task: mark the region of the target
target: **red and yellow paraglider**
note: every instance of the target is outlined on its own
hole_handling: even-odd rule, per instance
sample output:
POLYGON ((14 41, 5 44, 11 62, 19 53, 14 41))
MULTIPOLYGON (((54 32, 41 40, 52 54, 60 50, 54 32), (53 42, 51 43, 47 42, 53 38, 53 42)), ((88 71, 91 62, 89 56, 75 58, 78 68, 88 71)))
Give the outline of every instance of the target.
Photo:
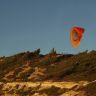
POLYGON ((84 28, 78 27, 73 27, 70 33, 70 37, 71 43, 73 48, 77 48, 80 44, 81 40, 83 36, 84 30, 84 28))

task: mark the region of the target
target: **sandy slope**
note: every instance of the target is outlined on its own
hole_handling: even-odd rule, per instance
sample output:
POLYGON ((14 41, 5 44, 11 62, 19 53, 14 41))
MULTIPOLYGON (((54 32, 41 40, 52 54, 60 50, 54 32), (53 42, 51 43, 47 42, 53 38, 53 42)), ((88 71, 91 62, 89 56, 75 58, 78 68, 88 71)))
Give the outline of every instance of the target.
MULTIPOLYGON (((38 87, 38 90, 46 89, 47 88, 51 88, 53 86, 58 87, 62 89, 65 88, 69 90, 65 92, 61 95, 59 96, 86 96, 85 92, 83 91, 78 90, 80 91, 76 91, 80 88, 87 86, 87 85, 95 82, 96 84, 96 80, 91 82, 86 81, 74 82, 53 82, 49 81, 41 82, 13 82, 9 83, 11 82, 4 84, 3 89, 4 90, 8 89, 8 87, 10 91, 13 87, 14 91, 16 89, 14 89, 17 84, 19 85, 19 89, 20 89, 25 85, 27 86, 25 87, 30 87, 34 88, 38 87)), ((33 95, 26 95, 29 96, 48 96, 48 95, 44 93, 45 94, 40 95, 42 94, 36 93, 33 95)), ((11 96, 9 93, 9 95, 7 94, 5 95, 1 95, 4 96, 11 96)), ((18 96, 20 95, 13 94, 12 96, 18 96)), ((0 86, 2 83, 3 82, 0 82, 0 86)))

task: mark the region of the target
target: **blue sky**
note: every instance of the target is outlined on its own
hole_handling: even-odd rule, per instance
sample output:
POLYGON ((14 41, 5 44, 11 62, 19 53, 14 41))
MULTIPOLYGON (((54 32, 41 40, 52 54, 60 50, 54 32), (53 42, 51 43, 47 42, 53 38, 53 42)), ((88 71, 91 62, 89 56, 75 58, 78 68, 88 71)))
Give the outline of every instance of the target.
POLYGON ((52 48, 54 48, 60 53, 78 53, 85 50, 92 50, 96 49, 96 43, 95 45, 96 37, 96 0, 0 0, 0 56, 7 56, 15 54, 20 52, 27 51, 32 51, 38 48, 42 49, 41 50, 41 53, 45 54, 49 52, 52 48), (76 49, 72 48, 70 41, 69 33, 71 29, 74 26, 80 26, 85 28, 85 31, 84 36, 79 47, 79 48, 76 49))

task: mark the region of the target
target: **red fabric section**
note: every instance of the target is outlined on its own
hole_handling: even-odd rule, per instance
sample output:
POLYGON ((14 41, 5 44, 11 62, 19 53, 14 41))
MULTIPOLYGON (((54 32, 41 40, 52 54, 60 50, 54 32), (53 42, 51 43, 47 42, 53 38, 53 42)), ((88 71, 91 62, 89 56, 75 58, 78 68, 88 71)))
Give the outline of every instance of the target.
POLYGON ((83 34, 85 30, 83 29, 85 28, 77 27, 73 27, 70 34, 71 38, 70 37, 72 45, 74 48, 77 48, 79 45, 83 34), (74 29, 77 33, 78 31, 78 39, 77 40, 73 40, 72 33, 74 29))
POLYGON ((77 31, 79 35, 79 38, 78 38, 80 41, 84 32, 84 28, 78 27, 74 27, 73 29, 77 31))

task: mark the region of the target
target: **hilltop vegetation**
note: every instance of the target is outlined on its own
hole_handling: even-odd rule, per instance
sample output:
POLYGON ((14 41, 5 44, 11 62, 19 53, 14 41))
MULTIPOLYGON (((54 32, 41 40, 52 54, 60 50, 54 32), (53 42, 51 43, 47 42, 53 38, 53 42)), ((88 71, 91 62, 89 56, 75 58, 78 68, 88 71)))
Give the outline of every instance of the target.
POLYGON ((70 95, 67 94, 71 94, 71 96, 95 96, 96 84, 96 51, 87 52, 87 51, 81 53, 75 54, 58 54, 54 48, 47 54, 45 55, 40 54, 40 49, 38 49, 32 52, 26 51, 28 52, 19 53, 15 55, 7 57, 0 57, 0 94, 3 96, 5 96, 7 92, 8 95, 11 96, 10 94, 17 94, 16 96, 40 96, 67 96, 65 95, 70 96, 70 95), (62 85, 64 82, 64 86, 62 85), (50 87, 47 86, 50 85, 50 87), (45 84, 48 83, 47 85, 45 84), (33 95, 36 94, 38 95, 33 95))
POLYGON ((57 54, 55 50, 54 49, 49 53, 45 55, 41 55, 40 53, 40 49, 38 49, 33 52, 25 52, 21 53, 8 57, 1 57, 0 60, 0 81, 12 82, 15 81, 42 81, 46 80, 59 81, 77 81, 84 80, 91 81, 96 79, 96 51, 92 51, 88 53, 86 51, 75 55, 69 54, 57 54))
POLYGON ((62 58, 68 59, 66 58, 73 56, 71 55, 66 55, 56 54, 56 51, 52 50, 51 51, 49 54, 45 55, 41 55, 40 53, 40 49, 38 49, 33 52, 25 52, 17 54, 13 56, 7 57, 1 57, 0 60, 0 81, 10 81, 8 82, 12 81, 10 82, 15 81, 37 81, 44 80, 50 77, 48 76, 52 74, 48 74, 48 71, 52 71, 50 70, 54 67, 51 67, 56 65, 55 63, 61 62, 64 59, 62 58))

